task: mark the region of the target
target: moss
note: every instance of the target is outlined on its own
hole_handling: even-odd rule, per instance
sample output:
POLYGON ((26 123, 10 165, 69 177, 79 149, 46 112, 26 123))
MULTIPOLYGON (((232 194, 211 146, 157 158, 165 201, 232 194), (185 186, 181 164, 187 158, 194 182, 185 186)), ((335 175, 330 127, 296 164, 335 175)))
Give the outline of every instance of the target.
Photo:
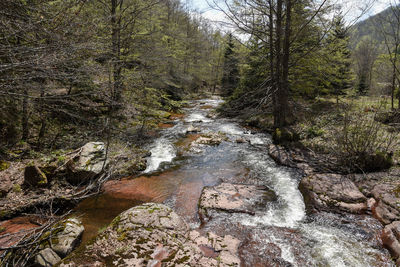
POLYGON ((12 192, 18 193, 22 192, 21 186, 18 184, 16 184, 14 185, 12 190, 14 191, 12 192))
POLYGON ((0 233, 4 232, 6 229, 5 227, 0 227, 0 233))
POLYGON ((111 222, 110 226, 114 228, 114 227, 118 225, 121 219, 121 218, 118 214, 118 216, 114 218, 115 219, 111 222))
POLYGON ((117 240, 121 242, 125 240, 126 240, 127 236, 127 234, 128 233, 124 232, 122 233, 118 236, 117 240))
POLYGON ((0 160, 0 171, 3 171, 9 168, 10 167, 10 163, 5 161, 0 160))
POLYGON ((282 144, 291 142, 295 142, 300 140, 300 138, 299 134, 295 132, 295 131, 288 128, 276 128, 273 134, 273 140, 275 144, 282 144))
POLYGON ((10 213, 10 212, 5 210, 1 210, 0 213, 0 219, 1 219, 11 214, 10 213))

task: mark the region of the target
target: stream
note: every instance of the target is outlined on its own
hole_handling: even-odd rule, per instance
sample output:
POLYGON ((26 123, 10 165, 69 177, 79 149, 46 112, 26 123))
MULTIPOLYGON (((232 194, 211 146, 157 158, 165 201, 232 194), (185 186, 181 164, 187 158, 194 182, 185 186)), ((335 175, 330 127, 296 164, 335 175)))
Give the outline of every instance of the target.
POLYGON ((222 118, 213 118, 207 115, 223 101, 216 97, 211 99, 192 101, 183 118, 175 120, 171 127, 164 129, 159 137, 150 146, 151 155, 148 159, 147 168, 141 176, 114 182, 102 195, 90 198, 79 204, 76 211, 82 218, 86 230, 83 237, 83 245, 122 211, 145 202, 154 202, 163 203, 172 208, 186 221, 191 228, 206 232, 211 231, 219 235, 231 234, 244 242, 239 253, 244 266, 394 266, 387 251, 381 248, 379 238, 376 234, 382 226, 377 221, 366 215, 336 214, 322 212, 308 215, 302 195, 298 189, 298 185, 302 177, 298 171, 277 165, 268 154, 268 146, 271 142, 271 136, 241 126, 233 120, 222 118), (220 213, 209 221, 201 223, 198 214, 198 200, 204 187, 216 185, 222 182, 241 183, 267 186, 276 193, 278 200, 251 215, 240 213, 220 213), (195 151, 189 149, 191 142, 203 134, 218 132, 225 134, 228 139, 217 146, 204 145, 195 151), (185 133, 190 125, 200 129, 200 133, 185 133), (236 142, 244 138, 246 142, 236 142))

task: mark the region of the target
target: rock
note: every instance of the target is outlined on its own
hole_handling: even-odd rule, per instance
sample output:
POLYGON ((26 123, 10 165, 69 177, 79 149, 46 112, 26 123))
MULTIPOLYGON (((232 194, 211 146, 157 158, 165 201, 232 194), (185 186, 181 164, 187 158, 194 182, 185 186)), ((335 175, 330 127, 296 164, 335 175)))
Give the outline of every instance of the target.
POLYGON ((372 208, 373 215, 384 224, 390 224, 391 222, 400 220, 400 181, 387 181, 374 186, 371 192, 373 196, 377 202, 372 208))
POLYGON ((352 181, 344 176, 337 174, 315 174, 303 178, 299 184, 299 188, 303 195, 306 203, 309 208, 320 210, 330 211, 339 209, 340 210, 352 213, 364 213, 367 209, 367 199, 359 190, 352 181))
POLYGON ((29 236, 29 233, 33 233, 34 229, 40 226, 40 220, 32 216, 25 216, 23 217, 18 217, 8 220, 0 222, 0 247, 7 247, 15 244, 25 236, 29 236))
POLYGON ((67 176, 67 180, 72 184, 79 184, 84 183, 99 174, 103 171, 103 167, 107 167, 106 156, 105 147, 104 143, 100 142, 90 142, 81 147, 76 155, 72 159, 68 161, 67 166, 68 175, 67 176))
POLYGON ((192 125, 190 125, 186 131, 186 133, 195 133, 200 132, 200 129, 196 127, 195 127, 192 125))
POLYGON ((272 143, 269 147, 268 153, 275 162, 281 165, 292 167, 296 167, 290 154, 281 146, 273 144, 272 143))
POLYGON ((48 184, 48 180, 46 176, 37 165, 31 165, 31 166, 27 166, 25 167, 24 176, 24 182, 23 184, 27 186, 40 187, 46 186, 48 184))
POLYGON ((58 263, 61 259, 53 250, 49 248, 45 248, 38 253, 35 258, 35 263, 39 266, 45 267, 49 267, 53 266, 58 263))
POLYGON ((205 134, 200 136, 194 143, 196 144, 207 145, 218 145, 223 141, 224 141, 228 140, 226 136, 224 134, 218 133, 208 133, 210 134, 205 134))
POLYGON ((400 253, 400 241, 399 243, 400 237, 400 221, 396 221, 386 226, 385 227, 382 234, 382 241, 384 245, 388 248, 391 253, 393 257, 399 261, 400 253))
POLYGON ((238 138, 237 140, 236 138, 236 143, 239 143, 237 144, 241 143, 245 143, 248 141, 243 138, 238 138))
POLYGON ((260 206, 264 207, 268 202, 275 201, 277 198, 274 192, 263 186, 223 183, 222 183, 220 185, 212 187, 205 187, 200 198, 199 205, 199 212, 202 219, 209 217, 210 210, 220 210, 228 212, 232 212, 245 213, 253 215, 260 206))
POLYGON ((120 214, 113 221, 102 233, 97 236, 92 244, 86 246, 82 252, 76 252, 62 262, 60 266, 110 266, 110 263, 114 266, 208 266, 239 266, 240 260, 237 255, 237 248, 240 241, 230 236, 221 237, 209 232, 205 237, 196 231, 189 232, 189 228, 181 218, 167 206, 160 204, 150 203, 134 207, 120 214), (206 247, 217 254, 210 253, 202 247, 206 247))
POLYGON ((62 231, 58 232, 51 240, 51 247, 56 253, 62 257, 64 257, 71 253, 71 252, 79 243, 84 230, 82 223, 78 219, 74 218, 70 218, 62 222, 54 227, 56 232, 58 227, 62 227, 62 231))

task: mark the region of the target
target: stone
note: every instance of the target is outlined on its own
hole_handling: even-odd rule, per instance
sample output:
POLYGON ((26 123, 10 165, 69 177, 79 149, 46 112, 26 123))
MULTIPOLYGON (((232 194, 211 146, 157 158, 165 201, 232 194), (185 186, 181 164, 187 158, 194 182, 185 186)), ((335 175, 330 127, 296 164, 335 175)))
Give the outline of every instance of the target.
POLYGON ((38 266, 45 267, 49 267, 53 266, 58 263, 62 259, 50 248, 45 248, 38 253, 35 258, 35 262, 38 266))
POLYGON ((11 246, 15 244, 21 240, 24 236, 28 236, 34 232, 34 230, 40 226, 40 220, 39 220, 33 216, 25 216, 21 217, 18 217, 8 220, 0 222, 0 229, 2 229, 0 232, 0 247, 6 247, 11 246))
POLYGON ((35 165, 25 166, 24 177, 24 183, 22 183, 26 186, 41 187, 48 185, 48 180, 46 176, 41 170, 38 166, 35 165))
POLYGON ((84 231, 84 228, 80 220, 76 218, 70 218, 55 226, 55 228, 62 227, 62 231, 58 232, 51 240, 51 247, 56 253, 62 257, 66 257, 79 243, 82 235, 84 231))
POLYGON ((364 213, 367 209, 367 198, 363 195, 352 181, 346 177, 338 174, 313 174, 302 179, 299 185, 299 188, 302 193, 308 208, 319 210, 332 211, 339 209, 340 210, 352 213, 364 213))
POLYGON ((273 144, 270 144, 268 151, 268 153, 273 160, 278 164, 291 167, 296 167, 290 154, 281 146, 273 144))
POLYGON ((241 143, 246 143, 247 141, 243 138, 238 138, 237 140, 236 138, 236 143, 240 144, 241 143))
POLYGON ((388 181, 384 182, 378 184, 374 186, 371 192, 376 201, 375 205, 372 208, 373 215, 384 224, 390 224, 391 222, 400 220, 400 181, 388 181))
POLYGON ((254 215, 259 207, 264 207, 270 202, 277 200, 277 198, 274 192, 266 187, 262 186, 225 183, 220 183, 222 184, 212 187, 205 187, 199 201, 199 213, 201 218, 204 219, 209 216, 210 210, 215 210, 228 212, 245 213, 254 215))
POLYGON ((200 132, 200 129, 196 127, 195 127, 192 125, 191 125, 187 128, 186 133, 195 133, 200 132))
POLYGON ((67 180, 72 184, 79 184, 88 182, 92 178, 102 173, 104 168, 107 166, 105 146, 103 142, 89 142, 79 149, 75 156, 67 162, 67 180))
POLYGON ((382 241, 385 247, 387 247, 391 253, 394 259, 395 259, 399 260, 400 254, 400 241, 399 243, 400 237, 400 221, 396 221, 388 225, 386 225, 382 233, 382 241))
POLYGON ((203 236, 197 231, 190 231, 186 223, 173 211, 168 207, 162 204, 148 203, 143 205, 134 207, 118 215, 107 228, 94 239, 93 244, 88 245, 79 252, 75 252, 63 261, 59 266, 109 266, 110 262, 114 266, 211 266, 240 266, 240 260, 236 252, 240 241, 230 236, 221 237, 212 233, 203 236), (203 246, 208 248, 212 253, 202 248, 203 246))

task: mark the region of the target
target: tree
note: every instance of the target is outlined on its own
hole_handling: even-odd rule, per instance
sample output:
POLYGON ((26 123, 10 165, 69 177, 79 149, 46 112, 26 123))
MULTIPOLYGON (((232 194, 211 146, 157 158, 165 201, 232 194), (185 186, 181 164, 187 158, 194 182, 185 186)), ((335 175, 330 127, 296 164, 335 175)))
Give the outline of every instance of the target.
POLYGON ((357 76, 357 87, 356 85, 357 90, 360 95, 365 95, 372 86, 372 73, 374 66, 374 64, 377 58, 377 44, 373 40, 368 37, 364 37, 357 45, 354 54, 356 65, 355 67, 357 76))
POLYGON ((222 91, 224 96, 231 96, 237 86, 238 86, 239 78, 238 60, 235 54, 232 34, 229 33, 227 43, 224 54, 223 73, 221 83, 222 91))
POLYGON ((343 91, 351 86, 351 54, 349 48, 349 38, 348 29, 345 25, 342 15, 337 15, 333 20, 333 26, 331 30, 328 35, 326 47, 326 52, 330 62, 330 66, 326 66, 331 69, 327 71, 330 73, 329 78, 329 87, 330 91, 336 95, 336 100, 338 104, 339 95, 343 94, 343 91))
MULTIPOLYGON (((391 106, 394 110, 394 99, 395 95, 396 83, 400 84, 400 71, 398 66, 400 57, 399 55, 400 51, 400 1, 394 1, 394 3, 391 3, 390 7, 392 15, 390 16, 384 16, 382 15, 377 18, 378 26, 383 37, 385 46, 390 57, 390 61, 392 65, 392 70, 391 93, 391 106)), ((400 107, 400 93, 399 95, 399 109, 400 107)))

